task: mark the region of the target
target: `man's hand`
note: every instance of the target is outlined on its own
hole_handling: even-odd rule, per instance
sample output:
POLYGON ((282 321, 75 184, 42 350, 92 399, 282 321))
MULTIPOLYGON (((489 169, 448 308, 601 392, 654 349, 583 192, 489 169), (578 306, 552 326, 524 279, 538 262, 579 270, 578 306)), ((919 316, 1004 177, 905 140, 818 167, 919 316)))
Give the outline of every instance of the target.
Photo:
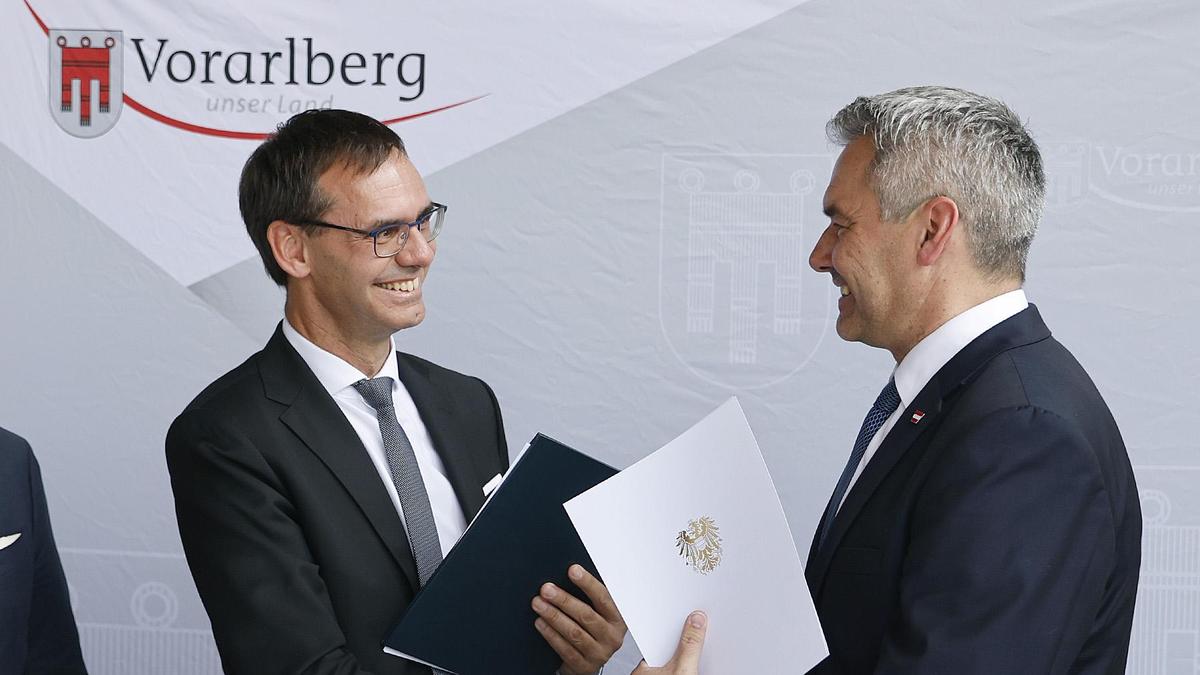
POLYGON ((584 591, 591 602, 590 606, 551 583, 543 584, 539 596, 532 599, 532 607, 539 616, 534 626, 563 660, 563 666, 559 671, 561 675, 594 675, 621 646, 627 627, 605 586, 579 565, 571 565, 567 574, 575 585, 584 591))
POLYGON ((660 668, 650 668, 644 660, 631 675, 699 675, 699 662, 707 625, 707 616, 702 612, 692 612, 685 623, 677 649, 671 660, 664 666, 660 668))

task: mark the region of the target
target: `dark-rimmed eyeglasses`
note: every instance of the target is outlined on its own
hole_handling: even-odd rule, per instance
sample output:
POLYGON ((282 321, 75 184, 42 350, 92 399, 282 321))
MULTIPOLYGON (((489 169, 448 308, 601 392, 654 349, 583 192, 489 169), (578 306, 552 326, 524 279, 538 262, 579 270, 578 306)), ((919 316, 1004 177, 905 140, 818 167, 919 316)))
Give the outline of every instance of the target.
POLYGON ((354 233, 364 237, 370 237, 373 241, 374 255, 384 258, 395 256, 403 249, 413 229, 417 230, 426 242, 432 242, 437 237, 443 225, 447 205, 432 202, 429 207, 414 221, 406 222, 386 223, 369 231, 330 223, 318 220, 305 219, 289 221, 296 225, 320 227, 354 233))

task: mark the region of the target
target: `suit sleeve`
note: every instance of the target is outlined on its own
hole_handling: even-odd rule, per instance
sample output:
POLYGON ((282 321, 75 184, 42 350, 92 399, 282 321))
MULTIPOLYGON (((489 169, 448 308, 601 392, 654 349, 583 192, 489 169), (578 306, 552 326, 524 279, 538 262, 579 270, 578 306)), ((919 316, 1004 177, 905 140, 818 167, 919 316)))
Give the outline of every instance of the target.
POLYGON ((1101 604, 1107 573, 1116 555, 1113 517, 1094 454, 1075 425, 1049 412, 1030 406, 994 412, 946 445, 924 487, 910 526, 910 544, 900 583, 898 615, 884 643, 876 673, 1065 673, 1084 641, 1101 604))
POLYGON ((348 651, 330 599, 286 493, 273 470, 247 438, 196 409, 178 418, 167 435, 166 452, 182 543, 199 592, 210 617, 225 673, 229 675, 369 675, 348 651))
POLYGON ((29 472, 33 534, 35 538, 34 572, 28 636, 27 672, 49 675, 86 675, 79 642, 78 632, 71 606, 66 579, 54 539, 39 465, 26 442, 25 447, 29 455, 29 472))

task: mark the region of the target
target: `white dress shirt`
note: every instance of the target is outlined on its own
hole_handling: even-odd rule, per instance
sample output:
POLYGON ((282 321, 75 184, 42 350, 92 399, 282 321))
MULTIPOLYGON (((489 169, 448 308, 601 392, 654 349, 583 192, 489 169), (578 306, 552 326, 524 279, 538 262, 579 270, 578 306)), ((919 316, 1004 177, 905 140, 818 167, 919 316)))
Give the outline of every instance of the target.
POLYGON ((1019 289, 998 296, 973 307, 952 318, 923 339, 905 356, 895 369, 892 375, 901 401, 898 407, 873 436, 842 499, 842 504, 870 460, 906 409, 934 375, 963 348, 986 331, 1028 307, 1028 302, 1023 290, 1019 289))
MULTIPOLYGON (((283 333, 334 400, 361 440, 402 521, 407 526, 398 493, 392 479, 375 410, 369 405, 352 385, 365 377, 360 371, 341 358, 322 349, 299 333, 285 319, 282 324, 283 333)), ((445 466, 435 450, 428 432, 408 391, 398 377, 396 349, 393 343, 383 366, 375 376, 387 376, 393 378, 392 397, 398 422, 411 443, 431 505, 443 556, 447 554, 466 529, 465 516, 446 474, 445 466)))

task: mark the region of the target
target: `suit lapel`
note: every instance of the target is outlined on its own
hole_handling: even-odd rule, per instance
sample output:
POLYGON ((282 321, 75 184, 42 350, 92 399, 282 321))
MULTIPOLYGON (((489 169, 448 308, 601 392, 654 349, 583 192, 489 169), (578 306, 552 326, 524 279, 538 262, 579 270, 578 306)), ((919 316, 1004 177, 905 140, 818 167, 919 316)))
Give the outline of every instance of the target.
POLYGON ((936 427, 942 415, 950 410, 950 400, 957 390, 972 379, 986 363, 1005 351, 1048 338, 1050 334, 1035 306, 1031 306, 991 328, 963 348, 938 371, 904 411, 852 487, 836 517, 825 544, 818 548, 816 536, 811 544, 806 574, 814 599, 818 597, 834 553, 853 522, 894 466, 910 448, 929 441, 929 436, 922 437, 926 430, 936 427), (914 414, 921 416, 914 422, 914 414))
POLYGON ((485 478, 480 477, 470 450, 473 444, 469 433, 471 420, 463 418, 462 413, 449 394, 442 388, 435 386, 431 380, 428 364, 399 351, 397 357, 398 376, 412 398, 447 473, 448 478, 468 523, 482 506, 484 499, 482 488, 485 478))
POLYGON ((939 415, 942 411, 942 397, 934 378, 904 411, 851 488, 837 514, 824 544, 819 549, 815 537, 812 545, 806 574, 815 597, 824 579, 833 555, 849 527, 875 491, 897 462, 926 430, 934 426, 939 415), (911 421, 917 410, 925 413, 916 424, 911 421))
POLYGON ((280 418, 323 463, 338 480, 356 503, 404 572, 414 591, 419 588, 417 572, 402 521, 360 439, 339 408, 305 363, 286 340, 278 328, 264 350, 260 368, 266 395, 288 407, 280 418))

